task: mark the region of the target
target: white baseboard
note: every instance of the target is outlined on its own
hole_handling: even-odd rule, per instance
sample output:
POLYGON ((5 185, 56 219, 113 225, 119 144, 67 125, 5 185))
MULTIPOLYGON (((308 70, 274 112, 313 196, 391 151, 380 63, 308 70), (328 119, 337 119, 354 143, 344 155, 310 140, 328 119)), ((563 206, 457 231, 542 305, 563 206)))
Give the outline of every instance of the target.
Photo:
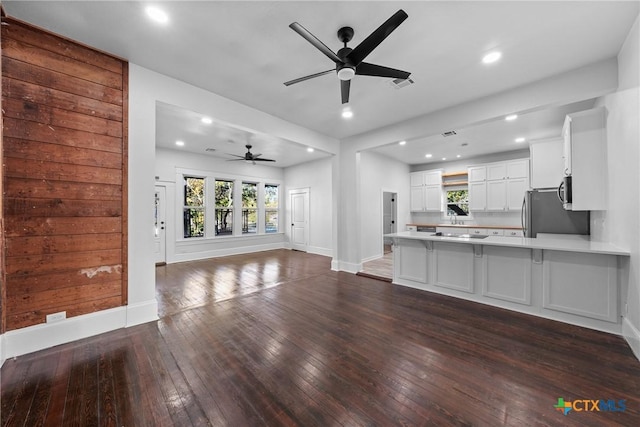
POLYGON ((0 336, 0 365, 7 359, 49 348, 118 329, 157 320, 157 300, 149 301, 73 317, 56 322, 36 325, 7 332, 0 336))
POLYGON ((286 249, 284 242, 277 242, 275 243, 271 243, 258 245, 244 246, 216 249, 197 252, 181 253, 176 253, 172 259, 166 261, 169 263, 192 261, 233 255, 237 255, 271 250, 280 249, 286 249))
POLYGON ((334 271, 340 271, 339 268, 339 261, 334 258, 332 258, 331 265, 331 270, 334 271))
POLYGON ((334 252, 330 249, 319 247, 312 246, 308 246, 307 251, 309 253, 325 256, 330 257, 332 257, 333 253, 334 252))
MULTIPOLYGON (((362 270, 362 264, 360 263, 350 263, 342 261, 337 261, 338 267, 337 271, 343 271, 355 274, 362 270)), ((332 265, 333 267, 333 262, 332 265)))
POLYGON ((383 257, 385 255, 383 254, 379 254, 363 259, 362 258, 362 263, 363 263, 379 259, 383 257))
POLYGON ((119 307, 111 309, 74 317, 52 323, 41 324, 6 332, 4 336, 5 359, 15 357, 51 347, 96 335, 126 326, 126 307, 119 307))
POLYGON ((622 334, 625 339, 628 343, 634 354, 640 362, 640 332, 627 318, 623 317, 622 322, 622 334))
POLYGON ((129 327, 153 321, 158 320, 158 304, 155 298, 152 300, 128 305, 126 313, 126 327, 129 327))

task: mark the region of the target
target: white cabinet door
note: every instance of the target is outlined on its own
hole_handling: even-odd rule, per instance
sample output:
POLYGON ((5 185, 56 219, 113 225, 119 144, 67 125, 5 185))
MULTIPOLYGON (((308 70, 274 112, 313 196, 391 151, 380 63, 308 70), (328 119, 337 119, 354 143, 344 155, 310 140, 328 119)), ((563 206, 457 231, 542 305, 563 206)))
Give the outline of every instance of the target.
POLYGON ((441 171, 436 171, 424 172, 424 185, 429 186, 441 186, 442 184, 442 175, 441 171))
POLYGON ((428 211, 442 211, 442 195, 443 197, 442 187, 438 185, 439 186, 429 186, 425 187, 425 209, 428 211))
POLYGON ((469 207, 471 211, 482 211, 486 210, 487 204, 487 184, 484 180, 480 182, 470 182, 468 186, 469 192, 469 207))
POLYGON ((529 161, 526 159, 522 159, 518 160, 510 161, 506 163, 506 178, 508 179, 521 178, 525 178, 529 176, 529 161))
POLYGON ((506 208, 506 180, 498 180, 496 181, 487 181, 487 196, 486 209, 490 211, 504 211, 506 208))
POLYGON ((425 190, 424 192, 425 187, 419 186, 421 187, 411 187, 410 200, 410 210, 414 212, 419 211, 425 211, 425 190))
POLYGON ((523 231, 521 230, 517 230, 507 229, 509 230, 504 230, 504 236, 509 237, 524 237, 523 231))
POLYGON ((564 175, 564 160, 563 148, 564 144, 563 139, 556 139, 534 143, 530 145, 531 161, 531 177, 530 184, 532 188, 546 188, 557 187, 560 183, 564 175))
POLYGON ((415 187, 424 185, 424 172, 413 172, 411 173, 410 174, 410 185, 411 187, 415 187))
POLYGON ((499 163, 491 164, 487 165, 487 181, 496 180, 501 180, 506 178, 506 173, 507 169, 505 161, 499 163))
POLYGON ((489 236, 504 236, 504 230, 502 229, 487 229, 486 231, 489 236))
POLYGON ((562 131, 563 141, 563 156, 564 176, 570 176, 572 171, 571 168, 571 117, 566 116, 562 131))
POLYGON ((526 190, 528 189, 528 184, 526 178, 519 178, 517 179, 511 179, 507 181, 507 202, 506 209, 510 211, 521 211, 526 190))
POLYGON ((476 167, 472 167, 468 168, 468 178, 469 182, 484 182, 486 179, 486 167, 484 166, 474 166, 476 167))

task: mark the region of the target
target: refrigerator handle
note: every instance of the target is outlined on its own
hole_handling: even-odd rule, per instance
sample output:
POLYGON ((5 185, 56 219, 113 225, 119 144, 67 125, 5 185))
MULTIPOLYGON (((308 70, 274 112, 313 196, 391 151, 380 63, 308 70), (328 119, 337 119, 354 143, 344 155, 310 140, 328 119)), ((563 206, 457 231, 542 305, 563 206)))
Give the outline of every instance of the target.
POLYGON ((527 233, 526 232, 526 226, 525 222, 526 214, 526 202, 527 196, 526 192, 522 203, 521 218, 521 222, 523 233, 523 237, 526 237, 527 233))
POLYGON ((562 193, 563 193, 564 183, 565 185, 564 180, 563 180, 558 187, 557 192, 558 200, 559 198, 560 202, 564 204, 565 202, 562 193))

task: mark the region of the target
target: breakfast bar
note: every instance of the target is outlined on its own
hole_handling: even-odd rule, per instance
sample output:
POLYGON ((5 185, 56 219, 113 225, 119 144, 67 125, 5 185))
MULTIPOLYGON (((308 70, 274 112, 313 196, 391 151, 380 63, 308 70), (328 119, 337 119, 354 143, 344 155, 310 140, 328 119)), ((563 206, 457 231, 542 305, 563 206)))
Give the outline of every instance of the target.
POLYGON ((621 283, 625 283, 629 268, 630 252, 610 244, 592 241, 582 236, 543 236, 536 238, 522 238, 491 236, 479 237, 467 234, 442 234, 407 231, 385 235, 393 240, 394 268, 393 283, 456 297, 617 334, 621 334, 621 315, 626 303, 622 301, 621 283))

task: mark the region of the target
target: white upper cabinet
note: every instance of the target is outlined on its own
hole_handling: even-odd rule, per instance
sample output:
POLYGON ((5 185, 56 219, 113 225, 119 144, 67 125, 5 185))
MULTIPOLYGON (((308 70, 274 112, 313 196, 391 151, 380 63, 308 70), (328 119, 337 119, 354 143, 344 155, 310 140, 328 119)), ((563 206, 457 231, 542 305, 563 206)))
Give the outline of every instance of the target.
POLYGON ((486 179, 486 166, 474 166, 468 168, 468 178, 469 182, 484 182, 486 179))
POLYGON ((564 176, 565 167, 563 149, 564 151, 563 139, 558 138, 533 143, 530 145, 531 165, 531 188, 555 188, 559 186, 564 176))
POLYGON ((442 211, 443 206, 442 201, 442 170, 431 171, 413 172, 410 175, 411 189, 410 198, 410 207, 411 211, 416 212, 434 211, 435 212, 442 211))
POLYGON ((529 159, 524 159, 513 160, 469 167, 469 195, 470 211, 520 211, 525 192, 529 187, 529 159))
POLYGON ((605 108, 601 107, 589 110, 568 115, 565 120, 563 129, 564 143, 564 163, 565 175, 572 175, 572 210, 606 210, 607 169, 606 130, 605 108))

